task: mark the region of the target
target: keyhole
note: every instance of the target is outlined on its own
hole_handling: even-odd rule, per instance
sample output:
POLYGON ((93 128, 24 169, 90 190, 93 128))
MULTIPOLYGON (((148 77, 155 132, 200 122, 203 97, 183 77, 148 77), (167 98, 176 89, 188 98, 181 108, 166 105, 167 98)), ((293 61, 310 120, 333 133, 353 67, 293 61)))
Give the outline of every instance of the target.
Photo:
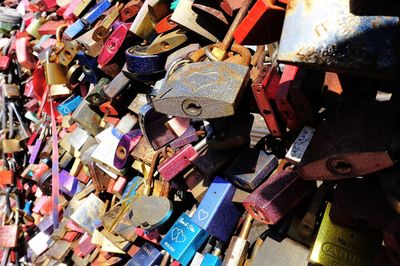
POLYGON ((167 42, 162 42, 161 45, 161 49, 164 50, 169 50, 170 48, 170 44, 167 42))
POLYGON ((338 175, 347 175, 351 174, 353 170, 352 165, 348 162, 346 160, 337 158, 334 158, 327 161, 327 166, 328 168, 333 174, 338 175))
POLYGON ((184 113, 190 116, 198 116, 201 114, 202 110, 202 109, 201 105, 197 102, 193 100, 187 99, 189 100, 185 100, 182 105, 182 110, 183 108, 184 113))

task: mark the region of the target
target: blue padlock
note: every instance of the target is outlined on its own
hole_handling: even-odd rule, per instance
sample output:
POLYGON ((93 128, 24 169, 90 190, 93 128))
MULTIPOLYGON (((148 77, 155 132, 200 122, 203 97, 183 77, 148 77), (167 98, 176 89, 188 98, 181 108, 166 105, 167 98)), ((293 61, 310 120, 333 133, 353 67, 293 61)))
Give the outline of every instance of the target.
POLYGON ((81 34, 86 27, 84 23, 83 23, 81 19, 78 19, 72 24, 67 27, 63 34, 67 40, 71 40, 77 37, 81 34))
POLYGON ((229 181, 225 180, 220 177, 216 177, 209 188, 193 216, 192 221, 211 235, 212 235, 224 242, 228 242, 233 231, 242 213, 242 212, 232 201, 232 199, 236 189, 229 181))
POLYGON ((160 244, 172 257, 184 266, 188 265, 198 249, 203 245, 209 235, 206 231, 202 229, 192 222, 191 218, 187 214, 183 213, 174 224, 167 233, 161 241, 160 244))
POLYGON ((99 81, 101 72, 97 67, 97 59, 86 54, 82 51, 79 51, 76 56, 80 66, 81 66, 84 74, 84 78, 83 81, 86 82, 92 83, 96 83, 99 81))
POLYGON ((153 266, 158 265, 162 262, 163 255, 159 250, 148 242, 145 242, 137 252, 127 263, 126 266, 142 266, 144 265, 149 266, 153 266))
POLYGON ((107 0, 102 0, 95 5, 82 17, 82 21, 86 26, 90 26, 95 23, 98 18, 109 8, 111 7, 111 2, 113 1, 107 0))
POLYGON ((57 109, 59 113, 63 116, 65 116, 72 112, 78 107, 82 100, 82 97, 78 95, 73 95, 67 98, 67 99, 57 106, 57 109))
POLYGON ((127 200, 126 204, 130 204, 133 200, 133 198, 136 194, 137 190, 141 184, 142 182, 142 177, 139 176, 135 176, 126 186, 122 195, 121 200, 122 201, 123 201, 127 200))

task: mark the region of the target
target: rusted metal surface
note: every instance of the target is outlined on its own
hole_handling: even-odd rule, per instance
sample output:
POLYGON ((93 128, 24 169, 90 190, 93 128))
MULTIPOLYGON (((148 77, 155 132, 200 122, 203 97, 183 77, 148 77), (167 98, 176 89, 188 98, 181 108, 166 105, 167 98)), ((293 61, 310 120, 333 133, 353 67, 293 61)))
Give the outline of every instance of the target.
POLYGON ((399 17, 369 16, 355 16, 349 12, 349 0, 340 0, 334 1, 322 0, 293 0, 288 3, 281 39, 278 60, 283 63, 318 67, 329 71, 359 74, 371 77, 394 78, 398 72, 398 58, 395 45, 399 40, 399 17))
POLYGON ((370 105, 364 105, 348 104, 340 108, 335 112, 328 115, 327 119, 320 123, 315 132, 298 166, 299 171, 305 179, 323 180, 349 178, 366 175, 392 166, 394 162, 390 155, 391 152, 398 152, 390 148, 397 131, 396 127, 399 116, 394 105, 387 102, 377 102, 370 105), (392 116, 386 116, 389 112, 392 116))
POLYGON ((178 69, 169 77, 157 96, 153 101, 156 111, 167 114, 180 117, 193 117, 205 119, 229 116, 234 114, 236 108, 248 79, 249 68, 241 65, 233 64, 222 62, 201 62, 195 63, 187 64, 178 69))

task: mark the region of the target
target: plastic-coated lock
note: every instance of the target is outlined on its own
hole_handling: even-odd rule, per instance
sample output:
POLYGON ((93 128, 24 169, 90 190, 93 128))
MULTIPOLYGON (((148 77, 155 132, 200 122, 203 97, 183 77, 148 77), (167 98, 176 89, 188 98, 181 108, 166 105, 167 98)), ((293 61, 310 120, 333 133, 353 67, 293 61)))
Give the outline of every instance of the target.
POLYGON ((193 222, 205 230, 211 235, 216 237, 225 243, 229 241, 231 235, 242 213, 238 207, 233 204, 232 199, 236 189, 231 183, 217 176, 212 183, 206 193, 192 218, 193 222), (229 220, 225 218, 229 216, 229 220))
POLYGON ((188 264, 195 254, 197 250, 201 247, 208 237, 208 233, 204 230, 199 227, 191 221, 191 218, 187 214, 183 213, 174 224, 168 232, 161 241, 160 244, 172 257, 184 266, 188 265, 188 264))

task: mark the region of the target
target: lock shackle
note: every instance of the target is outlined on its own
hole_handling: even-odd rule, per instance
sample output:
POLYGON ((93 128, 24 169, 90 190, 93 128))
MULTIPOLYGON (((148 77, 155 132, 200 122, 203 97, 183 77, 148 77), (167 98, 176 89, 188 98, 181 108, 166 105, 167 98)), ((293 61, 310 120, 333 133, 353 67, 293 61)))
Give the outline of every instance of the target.
MULTIPOLYGON (((190 57, 193 62, 197 62, 201 61, 204 57, 205 55, 209 60, 214 61, 220 61, 217 57, 213 55, 211 51, 213 47, 214 48, 218 48, 221 49, 222 45, 221 43, 215 43, 217 44, 212 44, 204 47, 193 53, 191 57, 190 57)), ((239 54, 242 58, 241 62, 239 63, 240 65, 249 66, 249 65, 251 61, 251 54, 249 50, 244 46, 240 45, 236 43, 233 43, 231 47, 231 51, 239 54)))
POLYGON ((56 31, 56 37, 57 43, 61 43, 62 35, 62 34, 64 31, 68 26, 67 24, 63 24, 59 26, 56 31))

